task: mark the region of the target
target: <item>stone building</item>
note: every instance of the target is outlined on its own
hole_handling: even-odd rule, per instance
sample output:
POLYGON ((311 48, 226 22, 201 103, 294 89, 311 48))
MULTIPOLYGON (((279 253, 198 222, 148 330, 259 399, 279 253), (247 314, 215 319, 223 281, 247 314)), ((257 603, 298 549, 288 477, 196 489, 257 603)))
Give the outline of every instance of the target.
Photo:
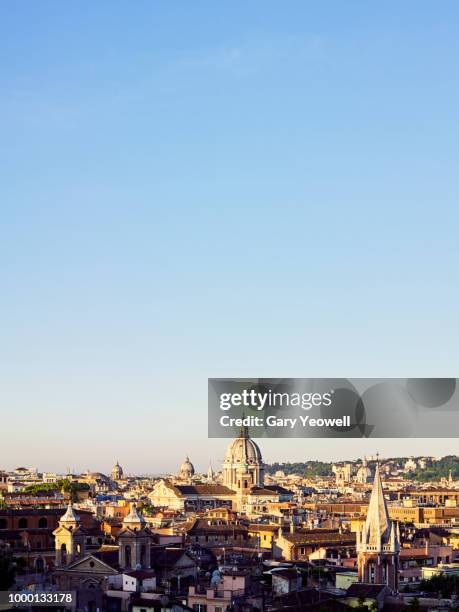
POLYGON ((119 556, 119 566, 123 569, 150 569, 151 533, 146 526, 146 522, 143 516, 137 510, 135 504, 132 504, 130 513, 123 519, 123 529, 118 533, 119 556))
MULTIPOLYGON (((222 468, 223 484, 211 482, 209 474, 205 484, 199 482, 184 484, 175 482, 165 479, 158 481, 149 497, 152 504, 156 507, 164 507, 184 511, 198 511, 220 507, 226 507, 245 514, 261 514, 267 512, 269 504, 289 501, 293 500, 293 492, 276 485, 264 485, 264 466, 260 449, 256 443, 249 436, 247 427, 242 427, 239 436, 229 444, 222 468)), ((187 476, 192 477, 188 457, 179 472, 182 480, 187 476)))
POLYGON ((60 519, 57 528, 53 533, 55 538, 56 560, 56 567, 66 566, 76 559, 85 555, 86 537, 86 531, 80 526, 80 518, 75 512, 70 502, 65 513, 60 519))

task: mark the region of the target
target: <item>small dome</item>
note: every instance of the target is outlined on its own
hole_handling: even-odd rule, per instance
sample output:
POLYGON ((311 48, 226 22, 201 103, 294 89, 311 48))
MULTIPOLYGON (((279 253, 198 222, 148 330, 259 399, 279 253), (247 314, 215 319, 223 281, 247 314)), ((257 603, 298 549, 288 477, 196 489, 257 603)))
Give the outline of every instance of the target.
POLYGON ((188 456, 187 456, 182 464, 180 468, 180 477, 183 478, 190 478, 195 475, 195 470, 193 465, 190 461, 188 456))
POLYGON ((122 479, 123 475, 123 470, 118 461, 117 461, 115 465, 113 467, 111 472, 112 476, 112 479, 117 480, 122 479))

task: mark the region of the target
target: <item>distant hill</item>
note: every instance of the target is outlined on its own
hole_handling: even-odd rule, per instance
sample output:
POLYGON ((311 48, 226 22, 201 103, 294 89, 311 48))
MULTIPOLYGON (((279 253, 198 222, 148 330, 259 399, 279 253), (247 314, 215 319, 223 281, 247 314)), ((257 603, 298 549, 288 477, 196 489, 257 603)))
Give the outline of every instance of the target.
POLYGON ((437 481, 441 480, 443 478, 448 478, 450 470, 453 480, 459 479, 459 457, 454 455, 449 456, 446 456, 437 461, 433 462, 432 465, 423 469, 419 468, 417 470, 410 473, 405 476, 408 479, 414 479, 422 482, 437 481))
POLYGON ((286 475, 297 474, 304 477, 319 476, 333 476, 332 467, 333 463, 330 463, 318 461, 307 461, 305 462, 300 462, 274 463, 265 465, 266 471, 270 474, 275 474, 276 471, 283 471, 286 475))
MULTIPOLYGON (((303 462, 289 462, 281 463, 277 462, 265 465, 266 472, 272 475, 279 471, 283 471, 286 475, 297 474, 304 477, 321 476, 333 476, 332 466, 345 463, 349 463, 355 466, 361 464, 361 460, 355 460, 335 462, 327 462, 310 460, 303 462)), ((426 468, 417 468, 415 471, 405 474, 405 478, 422 482, 439 481, 443 478, 448 478, 451 469, 452 480, 459 480, 459 457, 455 455, 450 455, 437 460, 429 461, 426 468)), ((406 461, 413 457, 395 457, 391 458, 380 459, 382 464, 390 462, 397 468, 403 468, 406 461)), ((417 462, 421 457, 414 457, 413 459, 417 462)))

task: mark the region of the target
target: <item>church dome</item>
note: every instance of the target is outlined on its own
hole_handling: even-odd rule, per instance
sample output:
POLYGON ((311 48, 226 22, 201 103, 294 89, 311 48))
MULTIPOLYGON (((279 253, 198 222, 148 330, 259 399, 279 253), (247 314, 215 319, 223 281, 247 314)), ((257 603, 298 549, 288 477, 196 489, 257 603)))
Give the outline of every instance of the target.
POLYGON ((255 486, 263 486, 264 482, 264 469, 261 451, 255 441, 250 438, 247 427, 242 427, 239 436, 230 443, 227 450, 223 465, 223 484, 231 489, 239 491, 245 489, 255 486))
POLYGON ((257 444, 251 439, 247 437, 239 437, 229 444, 225 459, 225 463, 247 464, 250 465, 262 463, 262 457, 261 452, 257 444))
POLYGON ((188 455, 182 464, 180 468, 180 474, 179 474, 182 479, 187 479, 193 477, 195 473, 195 470, 193 465, 189 459, 188 455))
POLYGON ((358 469, 357 474, 357 481, 364 484, 368 482, 371 478, 371 471, 369 467, 365 466, 362 466, 358 469))
POLYGON ((118 461, 117 461, 115 465, 113 466, 111 474, 113 480, 118 480, 122 479, 123 475, 123 470, 118 461))
POLYGON ((364 457, 362 464, 357 471, 356 478, 357 483, 365 484, 369 482, 372 476, 372 472, 367 463, 366 457, 364 457))

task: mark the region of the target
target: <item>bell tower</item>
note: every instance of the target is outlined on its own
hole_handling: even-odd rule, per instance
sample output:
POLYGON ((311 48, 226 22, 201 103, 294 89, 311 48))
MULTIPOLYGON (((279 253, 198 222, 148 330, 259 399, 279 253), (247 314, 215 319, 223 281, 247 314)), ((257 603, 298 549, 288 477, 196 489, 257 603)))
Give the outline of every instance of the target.
POLYGON ((145 519, 137 510, 136 505, 132 503, 130 511, 123 521, 123 527, 118 536, 119 550, 119 564, 122 569, 149 569, 151 566, 151 534, 146 525, 145 519))
POLYGON ((71 502, 70 502, 64 515, 60 519, 57 529, 52 533, 55 537, 55 554, 56 566, 62 567, 67 565, 76 559, 85 555, 86 532, 80 525, 80 519, 74 510, 71 502))
POLYGON ((357 532, 358 574, 360 583, 385 584, 395 593, 398 589, 398 578, 400 543, 400 533, 398 524, 390 520, 384 495, 378 462, 376 470, 366 520, 362 530, 357 532))

